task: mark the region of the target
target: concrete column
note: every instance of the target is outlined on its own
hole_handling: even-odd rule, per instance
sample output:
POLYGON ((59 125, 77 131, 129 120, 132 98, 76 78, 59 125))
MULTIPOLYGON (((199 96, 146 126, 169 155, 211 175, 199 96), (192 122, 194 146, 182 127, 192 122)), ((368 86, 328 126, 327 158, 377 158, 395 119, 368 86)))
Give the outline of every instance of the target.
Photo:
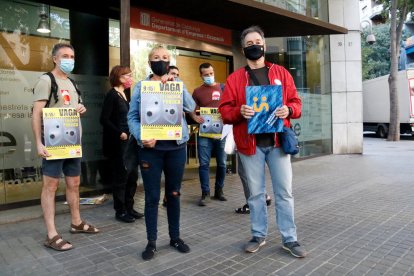
POLYGON ((348 34, 344 35, 330 35, 330 42, 331 75, 332 91, 332 110, 333 154, 363 153, 362 91, 362 74, 360 33, 359 4, 359 0, 329 0, 329 22, 335 24, 342 26, 348 29, 348 34))

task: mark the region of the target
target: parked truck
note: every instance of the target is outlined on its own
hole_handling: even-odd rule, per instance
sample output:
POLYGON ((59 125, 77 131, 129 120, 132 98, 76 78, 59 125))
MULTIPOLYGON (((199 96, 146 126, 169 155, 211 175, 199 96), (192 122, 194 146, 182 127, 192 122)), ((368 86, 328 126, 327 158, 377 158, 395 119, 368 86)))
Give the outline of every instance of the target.
MULTIPOLYGON (((389 75, 385 75, 374 79, 368 80, 363 82, 363 127, 364 131, 371 131, 376 132, 377 136, 381 138, 387 138, 390 119, 390 99, 388 79, 389 75)), ((400 130, 401 134, 409 134, 414 135, 414 69, 406 69, 408 70, 399 71, 397 75, 397 88, 399 100, 400 122, 400 130)))

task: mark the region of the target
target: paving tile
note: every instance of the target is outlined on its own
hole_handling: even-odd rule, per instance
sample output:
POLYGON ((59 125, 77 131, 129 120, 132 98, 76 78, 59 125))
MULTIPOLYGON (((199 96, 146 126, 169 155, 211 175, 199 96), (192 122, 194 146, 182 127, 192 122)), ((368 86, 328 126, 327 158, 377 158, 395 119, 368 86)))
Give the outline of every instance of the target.
MULTIPOLYGON (((146 244, 145 220, 141 220, 131 224, 121 224, 114 219, 112 201, 82 210, 82 217, 98 226, 102 232, 96 235, 72 235, 68 233, 68 223, 70 216, 66 207, 58 212, 56 222, 59 233, 74 244, 75 248, 64 253, 47 249, 42 245, 45 236, 44 223, 41 217, 8 224, 0 224, 0 275, 9 275, 146 275, 307 275, 414 275, 414 203, 412 199, 414 172, 411 167, 412 154, 414 150, 414 139, 392 143, 379 139, 364 139, 364 155, 331 155, 293 162, 293 190, 295 197, 295 216, 299 240, 311 254, 303 259, 294 258, 281 249, 281 238, 275 223, 275 211, 273 207, 268 208, 268 230, 267 245, 256 254, 245 254, 243 248, 250 237, 250 217, 236 214, 233 210, 245 202, 239 177, 235 175, 227 175, 224 192, 228 198, 227 202, 211 201, 207 207, 201 208, 196 205, 200 193, 197 173, 193 179, 187 175, 182 187, 181 236, 191 247, 191 253, 183 255, 169 247, 169 241, 166 211, 162 206, 159 210, 157 252, 155 259, 145 263, 141 258, 141 253, 146 244)), ((136 209, 143 210, 143 193, 141 185, 136 195, 136 209)), ((269 174, 267 169, 267 190, 271 191, 269 174)), ((31 207, 24 207, 19 210, 27 215, 31 207)), ((31 208, 39 211, 39 205, 31 208)))

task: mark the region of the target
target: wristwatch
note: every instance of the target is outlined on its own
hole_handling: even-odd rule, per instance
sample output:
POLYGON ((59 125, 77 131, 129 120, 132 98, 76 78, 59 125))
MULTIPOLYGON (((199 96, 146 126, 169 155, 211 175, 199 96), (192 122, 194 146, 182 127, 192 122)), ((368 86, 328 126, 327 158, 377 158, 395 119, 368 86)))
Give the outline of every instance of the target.
POLYGON ((290 107, 288 107, 289 113, 288 117, 289 115, 290 117, 293 113, 293 109, 290 107))

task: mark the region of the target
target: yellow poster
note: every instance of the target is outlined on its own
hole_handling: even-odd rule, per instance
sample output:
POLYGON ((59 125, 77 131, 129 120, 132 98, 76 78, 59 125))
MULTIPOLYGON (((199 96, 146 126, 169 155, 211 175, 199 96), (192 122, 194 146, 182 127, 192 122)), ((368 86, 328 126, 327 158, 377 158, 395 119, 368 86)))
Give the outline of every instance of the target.
POLYGON ((46 148, 51 156, 46 158, 48 160, 72 158, 81 158, 82 156, 81 138, 80 119, 79 113, 73 108, 43 108, 44 140, 46 148))
POLYGON ((199 136, 217 139, 221 139, 222 134, 223 124, 221 117, 221 115, 218 111, 218 108, 201 107, 200 110, 200 116, 204 119, 204 123, 200 124, 199 132, 199 136))
POLYGON ((183 104, 183 82, 169 82, 163 83, 159 81, 143 81, 141 84, 141 140, 147 140, 151 139, 162 140, 178 140, 182 139, 182 132, 183 104))

